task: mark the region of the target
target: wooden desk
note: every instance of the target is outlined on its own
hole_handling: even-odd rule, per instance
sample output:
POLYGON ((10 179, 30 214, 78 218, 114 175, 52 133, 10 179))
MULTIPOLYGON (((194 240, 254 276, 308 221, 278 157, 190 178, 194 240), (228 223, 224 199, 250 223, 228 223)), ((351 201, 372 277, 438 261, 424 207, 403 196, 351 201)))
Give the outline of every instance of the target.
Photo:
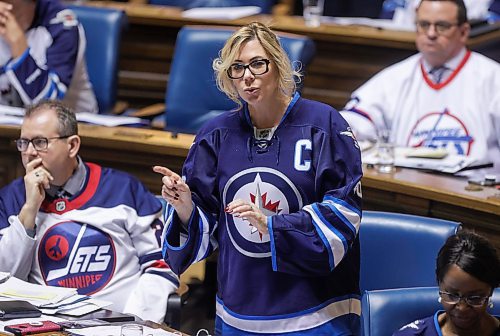
MULTIPOLYGON (((360 26, 341 26, 330 24, 325 24, 317 28, 306 27, 302 18, 297 16, 280 16, 260 15, 230 21, 212 20, 197 20, 183 18, 179 8, 107 1, 90 1, 87 5, 122 9, 128 14, 129 26, 124 34, 120 55, 119 98, 139 107, 164 101, 165 91, 177 33, 182 26, 192 24, 241 26, 252 21, 259 21, 270 25, 276 30, 310 36, 316 43, 316 56, 308 68, 304 83, 303 95, 308 98, 319 100, 338 108, 342 108, 349 98, 352 91, 358 87, 380 70, 415 53, 414 33, 384 30, 360 26)), ((489 33, 473 37, 469 41, 469 47, 500 62, 500 29, 489 33)))
MULTIPOLYGON (((69 321, 88 320, 102 320, 113 324, 117 324, 136 323, 148 326, 154 329, 162 329, 173 333, 178 331, 163 324, 161 325, 157 323, 149 321, 142 321, 138 318, 132 315, 117 313, 107 309, 102 309, 95 312, 84 315, 78 317, 62 315, 55 315, 58 317, 65 319, 69 321)), ((40 336, 71 335, 66 331, 59 332, 51 332, 36 334, 40 336)), ((5 333, 0 330, 0 335, 12 335, 9 333, 5 333)), ((180 333, 179 335, 188 336, 184 333, 180 333)))
MULTIPOLYGON (((454 220, 464 223, 466 228, 473 228, 491 238, 500 248, 500 191, 488 186, 481 191, 468 191, 464 189, 468 184, 465 180, 408 169, 398 169, 394 174, 381 174, 372 169, 365 169, 363 181, 363 189, 364 209, 370 209, 408 213, 454 220)), ((157 164, 164 165, 179 172, 193 139, 191 135, 179 134, 177 138, 172 138, 172 133, 154 130, 122 127, 112 128, 88 125, 79 125, 82 139, 81 155, 85 160, 127 171, 136 176, 154 193, 160 193, 161 183, 159 175, 153 172, 151 167, 157 164)), ((19 127, 0 126, 0 187, 16 177, 22 176, 24 171, 17 151, 12 140, 19 136, 19 127)))

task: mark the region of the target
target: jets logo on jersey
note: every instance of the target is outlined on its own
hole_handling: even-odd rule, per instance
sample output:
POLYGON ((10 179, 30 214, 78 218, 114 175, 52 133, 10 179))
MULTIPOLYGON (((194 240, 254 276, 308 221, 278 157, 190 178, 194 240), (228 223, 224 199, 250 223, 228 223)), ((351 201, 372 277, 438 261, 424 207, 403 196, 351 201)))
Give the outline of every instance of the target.
POLYGON ((42 275, 46 284, 53 286, 77 288, 79 294, 89 295, 101 290, 110 280, 114 273, 116 262, 116 255, 114 245, 110 236, 94 227, 85 224, 74 222, 63 222, 49 228, 41 240, 38 255, 42 275))
POLYGON ((78 21, 77 22, 74 12, 69 9, 64 9, 56 14, 56 17, 52 18, 50 22, 51 24, 55 24, 62 23, 65 28, 73 27, 77 25, 78 21))
POLYGON ((355 137, 353 132, 352 131, 351 127, 348 127, 346 131, 344 131, 340 132, 340 134, 351 138, 353 139, 355 147, 359 149, 360 148, 356 138, 355 137))
MULTIPOLYGON (((253 203, 267 216, 271 216, 277 214, 286 214, 302 208, 302 199, 296 187, 285 175, 278 171, 270 168, 262 167, 257 167, 242 171, 228 180, 223 192, 223 200, 225 205, 236 199, 242 199, 253 203)), ((268 243, 270 239, 268 234, 263 235, 246 220, 226 214, 226 219, 227 231, 231 241, 235 248, 241 253, 249 257, 262 258, 271 256, 270 247, 268 243)))
POLYGON ((445 109, 443 112, 433 112, 426 115, 419 119, 413 128, 407 141, 408 147, 422 147, 445 148, 451 153, 466 155, 470 153, 474 139, 469 133, 466 127, 462 121, 445 109))

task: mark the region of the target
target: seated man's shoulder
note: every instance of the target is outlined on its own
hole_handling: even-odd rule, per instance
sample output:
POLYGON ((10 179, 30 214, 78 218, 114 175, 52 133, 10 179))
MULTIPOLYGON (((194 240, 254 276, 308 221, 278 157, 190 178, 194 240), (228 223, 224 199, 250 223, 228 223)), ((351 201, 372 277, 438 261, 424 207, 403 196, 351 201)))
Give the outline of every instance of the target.
POLYGON ((51 27, 52 30, 54 27, 61 28, 64 30, 67 30, 78 26, 78 21, 76 16, 74 12, 70 9, 66 7, 58 1, 51 1, 41 0, 39 4, 38 11, 38 16, 39 24, 44 26, 51 27))
POLYGON ((471 55, 472 60, 473 60, 472 64, 477 65, 478 70, 482 70, 488 73, 491 73, 492 69, 494 71, 500 71, 500 63, 480 53, 476 52, 472 52, 471 55))

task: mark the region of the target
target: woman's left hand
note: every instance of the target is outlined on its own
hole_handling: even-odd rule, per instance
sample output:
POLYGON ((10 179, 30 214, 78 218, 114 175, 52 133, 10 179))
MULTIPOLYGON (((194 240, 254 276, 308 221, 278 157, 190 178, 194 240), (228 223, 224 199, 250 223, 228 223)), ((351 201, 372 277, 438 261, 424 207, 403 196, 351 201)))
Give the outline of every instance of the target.
POLYGON ((256 205, 248 201, 241 199, 236 199, 227 205, 225 211, 233 216, 241 218, 248 221, 251 225, 255 227, 261 234, 268 234, 267 217, 256 205))

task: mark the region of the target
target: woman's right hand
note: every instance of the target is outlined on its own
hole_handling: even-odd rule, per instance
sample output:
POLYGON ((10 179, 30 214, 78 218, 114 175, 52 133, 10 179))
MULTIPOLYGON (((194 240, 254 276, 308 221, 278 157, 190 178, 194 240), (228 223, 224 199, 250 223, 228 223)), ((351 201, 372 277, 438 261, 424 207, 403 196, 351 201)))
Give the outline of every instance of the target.
POLYGON ((163 175, 162 180, 162 196, 168 203, 174 207, 180 220, 185 224, 187 224, 194 208, 193 205, 191 192, 189 187, 180 176, 169 169, 161 166, 154 166, 152 171, 163 175))

